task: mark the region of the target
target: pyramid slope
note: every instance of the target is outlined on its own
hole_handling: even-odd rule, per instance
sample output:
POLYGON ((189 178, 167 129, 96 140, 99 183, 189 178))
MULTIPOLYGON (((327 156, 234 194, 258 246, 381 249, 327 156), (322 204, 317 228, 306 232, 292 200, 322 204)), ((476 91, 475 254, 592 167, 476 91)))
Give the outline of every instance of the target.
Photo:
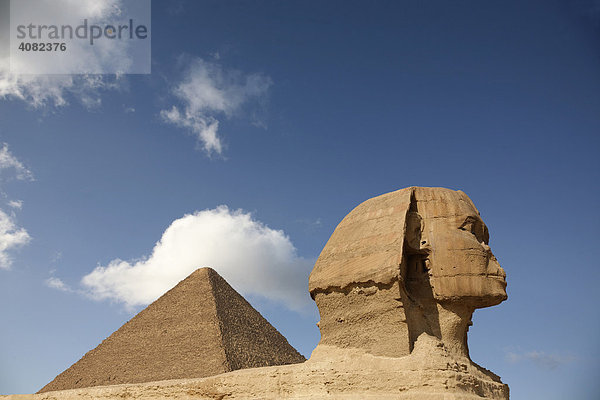
POLYGON ((303 362, 304 358, 276 330, 212 269, 204 268, 197 270, 126 323, 95 348, 41 389, 39 393, 50 391, 127 383, 138 383, 171 379, 194 378, 210 376, 242 368, 303 362))
POLYGON ((220 324, 226 357, 231 370, 277 365, 305 362, 305 358, 292 347, 283 336, 256 310, 219 275, 214 271, 210 269, 209 274, 214 292, 217 313, 220 324))

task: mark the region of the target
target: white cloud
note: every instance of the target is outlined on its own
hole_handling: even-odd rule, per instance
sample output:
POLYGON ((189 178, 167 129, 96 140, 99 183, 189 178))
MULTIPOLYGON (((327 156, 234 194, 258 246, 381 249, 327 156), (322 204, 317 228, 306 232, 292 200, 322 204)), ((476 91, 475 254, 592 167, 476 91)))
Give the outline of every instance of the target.
POLYGON ((506 355, 506 360, 511 363, 517 363, 523 361, 528 361, 532 362, 537 366, 543 369, 548 369, 552 370, 557 368, 562 365, 572 362, 577 359, 572 355, 549 354, 539 351, 532 351, 528 352, 508 352, 506 355))
POLYGON ((67 285, 60 279, 56 277, 50 277, 44 282, 47 287, 59 290, 65 292, 72 292, 72 289, 67 285))
POLYGON ((191 60, 182 81, 174 87, 173 93, 181 104, 161 111, 161 115, 164 121, 189 130, 195 135, 205 151, 209 154, 213 152, 221 154, 224 147, 218 134, 219 124, 218 117, 223 116, 227 118, 231 118, 239 114, 243 107, 254 102, 259 102, 266 94, 272 83, 271 79, 261 74, 245 74, 239 71, 224 69, 220 64, 196 58, 191 60))
MULTIPOLYGON (((28 243, 32 239, 25 229, 17 225, 14 213, 7 213, 0 208, 0 269, 10 269, 12 262, 9 252, 17 249, 28 243)), ((30 170, 11 153, 7 144, 4 142, 0 148, 0 184, 7 180, 12 178, 20 180, 33 180, 33 175, 30 170)), ((8 205, 15 209, 20 209, 23 203, 19 200, 9 200, 8 205)))
POLYGON ((11 207, 15 209, 21 209, 23 204, 24 203, 20 200, 10 200, 9 202, 8 200, 8 205, 11 207))
POLYGON ((0 149, 0 171, 6 171, 6 170, 14 172, 16 178, 20 180, 33 180, 33 174, 9 151, 8 143, 3 143, 0 149))
POLYGON ((49 106, 60 107, 68 105, 70 96, 76 99, 87 108, 95 108, 101 104, 101 95, 103 91, 118 89, 124 77, 113 77, 85 75, 28 75, 14 74, 9 71, 6 60, 0 59, 0 99, 7 100, 20 100, 35 108, 41 108, 49 106))
POLYGON ((179 127, 188 128, 196 134, 198 141, 202 143, 204 149, 209 155, 213 151, 221 155, 223 148, 222 143, 217 134, 219 123, 219 121, 211 117, 200 115, 195 115, 186 110, 184 115, 182 115, 177 107, 173 106, 171 110, 162 110, 161 115, 166 122, 169 122, 179 127))
POLYGON ((26 244, 32 239, 25 229, 17 226, 15 222, 14 217, 0 210, 0 269, 9 269, 12 263, 11 257, 9 256, 8 252, 26 244))
POLYGON ((233 211, 224 205, 213 209, 199 211, 176 220, 166 229, 150 256, 131 262, 115 259, 106 266, 98 266, 81 280, 89 295, 98 300, 110 299, 122 302, 128 307, 149 304, 198 268, 209 266, 219 272, 236 290, 245 295, 256 295, 282 303, 290 309, 299 310, 312 303, 308 294, 307 281, 313 262, 297 256, 295 248, 283 231, 272 229, 253 219, 251 215, 240 210, 233 211))
MULTIPOLYGON (((61 107, 67 105, 71 96, 88 108, 97 107, 101 102, 101 92, 118 88, 124 77, 111 77, 99 75, 46 75, 33 72, 25 74, 17 73, 27 67, 26 71, 31 72, 37 65, 29 63, 20 65, 15 59, 9 60, 7 48, 0 52, 0 99, 9 100, 20 100, 35 108, 50 106, 61 107)), ((33 20, 50 21, 54 23, 80 21, 86 18, 107 18, 112 15, 118 14, 123 0, 55 0, 51 2, 36 2, 36 6, 27 8, 27 16, 33 20)), ((126 63, 128 58, 123 49, 106 42, 100 42, 95 44, 97 52, 90 56, 90 47, 85 43, 78 43, 74 40, 69 46, 69 59, 77 60, 81 67, 90 70, 94 67, 117 63, 126 63)), ((38 68, 45 68, 43 64, 38 68)))

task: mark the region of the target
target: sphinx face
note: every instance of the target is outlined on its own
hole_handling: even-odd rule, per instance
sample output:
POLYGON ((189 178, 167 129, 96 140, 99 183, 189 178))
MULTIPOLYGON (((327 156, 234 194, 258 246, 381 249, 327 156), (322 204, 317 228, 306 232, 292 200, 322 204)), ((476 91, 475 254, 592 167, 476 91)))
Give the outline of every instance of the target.
POLYGON ((505 274, 488 245, 489 237, 488 230, 472 202, 464 193, 448 190, 440 190, 420 192, 417 188, 417 197, 419 213, 423 219, 423 229, 421 239, 421 248, 427 249, 429 254, 425 262, 429 273, 435 299, 440 302, 450 302, 459 301, 477 308, 492 306, 498 304, 507 298, 505 274))

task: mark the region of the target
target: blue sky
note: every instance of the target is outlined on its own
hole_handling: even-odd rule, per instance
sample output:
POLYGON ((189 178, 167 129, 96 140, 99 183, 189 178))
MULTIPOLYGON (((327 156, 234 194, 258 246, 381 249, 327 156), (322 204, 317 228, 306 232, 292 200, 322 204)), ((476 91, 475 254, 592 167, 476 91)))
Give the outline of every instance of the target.
POLYGON ((152 75, 35 78, 13 75, 0 65, 0 262, 0 394, 35 392, 96 345, 195 266, 213 265, 307 357, 319 341, 318 314, 305 291, 312 264, 337 224, 358 203, 376 195, 409 186, 439 186, 464 190, 476 204, 491 232, 490 245, 507 274, 509 299, 497 307, 476 311, 468 339, 472 359, 501 376, 511 389, 511 399, 588 399, 600 395, 600 314, 595 304, 600 270, 598 266, 600 90, 600 4, 596 1, 341 1, 238 2, 234 1, 152 1, 152 75))

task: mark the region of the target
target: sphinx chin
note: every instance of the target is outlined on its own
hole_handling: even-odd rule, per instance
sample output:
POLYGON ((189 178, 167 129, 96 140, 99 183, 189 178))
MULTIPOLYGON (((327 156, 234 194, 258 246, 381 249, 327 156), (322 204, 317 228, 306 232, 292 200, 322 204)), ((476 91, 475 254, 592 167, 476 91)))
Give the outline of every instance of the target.
POLYGON ((495 276, 468 276, 462 277, 441 277, 435 278, 434 289, 434 296, 437 301, 442 302, 455 302, 470 306, 474 309, 488 307, 497 305, 504 301, 508 298, 506 291, 506 282, 503 278, 495 276))

